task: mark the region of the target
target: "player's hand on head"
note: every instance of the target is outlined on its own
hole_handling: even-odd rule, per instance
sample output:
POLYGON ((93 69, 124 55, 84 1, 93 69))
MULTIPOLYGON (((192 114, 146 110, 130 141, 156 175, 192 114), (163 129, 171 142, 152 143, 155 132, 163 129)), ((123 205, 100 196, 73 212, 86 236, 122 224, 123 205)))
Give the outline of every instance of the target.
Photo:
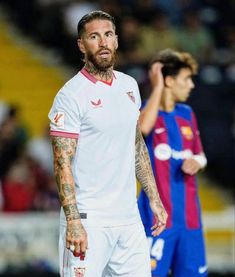
POLYGON ((162 65, 160 62, 155 62, 151 67, 149 71, 149 77, 152 87, 158 86, 159 88, 159 89, 163 90, 164 86, 164 80, 162 72, 163 63, 162 65))
POLYGON ((72 221, 67 221, 66 241, 66 248, 73 252, 74 256, 85 256, 86 251, 88 247, 87 233, 86 232, 83 226, 80 221, 81 220, 70 220, 72 221))
POLYGON ((182 170, 185 174, 194 175, 198 172, 201 168, 200 164, 194 159, 192 158, 188 159, 186 159, 184 160, 181 168, 182 170))
POLYGON ((162 204, 163 203, 161 203, 150 201, 150 206, 154 215, 155 215, 156 221, 156 223, 151 227, 152 235, 155 236, 159 235, 166 227, 167 219, 168 216, 166 211, 162 204))

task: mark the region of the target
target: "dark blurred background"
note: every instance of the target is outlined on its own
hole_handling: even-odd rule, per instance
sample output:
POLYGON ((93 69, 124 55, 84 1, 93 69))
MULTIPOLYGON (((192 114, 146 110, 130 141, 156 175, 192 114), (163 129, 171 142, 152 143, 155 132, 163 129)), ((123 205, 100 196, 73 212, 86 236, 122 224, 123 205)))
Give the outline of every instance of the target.
MULTIPOLYGON (((81 54, 76 47, 76 27, 79 20, 85 13, 97 9, 103 10, 113 15, 116 20, 119 45, 116 69, 135 77, 139 84, 142 100, 148 98, 150 90, 148 80, 148 63, 156 52, 165 48, 190 52, 198 61, 200 65, 199 73, 195 78, 195 88, 188 102, 193 108, 197 116, 203 144, 208 161, 208 165, 201 177, 201 183, 210 188, 213 193, 206 191, 202 196, 204 203, 216 201, 217 196, 221 197, 220 203, 216 202, 215 211, 219 212, 229 206, 231 211, 227 217, 234 217, 235 179, 235 16, 235 0, 229 0, 115 0, 86 1, 78 0, 0 0, 0 47, 5 51, 2 55, 0 69, 4 73, 0 79, 0 201, 2 214, 17 213, 58 213, 59 205, 53 174, 51 151, 48 131, 47 112, 54 96, 65 80, 70 78, 83 66, 81 54), (35 60, 28 62, 22 58, 16 58, 21 49, 26 48, 37 59, 47 60, 47 68, 62 68, 63 77, 56 77, 47 70, 33 80, 32 71, 35 67, 35 60), (16 83, 15 87, 7 91, 4 86, 5 79, 9 79, 9 83, 16 83), (6 71, 7 65, 16 69, 17 78, 6 71), (8 34, 16 49, 8 50, 8 34), (31 108, 24 118, 19 116, 27 110, 28 104, 31 108), (18 89, 17 84, 23 80, 23 89, 18 89), (42 114, 32 121, 33 114, 41 113, 42 114), (37 120, 41 122, 40 127, 34 128, 37 120), (22 76, 23 66, 29 70, 22 76), (55 78, 60 80, 55 84, 50 83, 55 78), (44 83, 44 89, 39 90, 40 83, 44 83), (40 103, 32 101, 41 96, 40 103), (32 87, 28 87, 31 78, 32 87), (28 95, 23 95, 28 89, 28 95)), ((0 276, 56 276, 57 272, 43 261, 19 267, 4 264, 0 254, 0 276)), ((219 264, 210 270, 212 276, 234 276, 231 266, 217 272, 219 264)), ((3 240, 5 235, 0 228, 0 247, 3 240)), ((223 229, 223 239, 227 242, 227 229, 223 229)), ((230 242, 234 244, 234 228, 230 242)), ((232 251, 233 259, 234 264, 234 251, 232 251)))

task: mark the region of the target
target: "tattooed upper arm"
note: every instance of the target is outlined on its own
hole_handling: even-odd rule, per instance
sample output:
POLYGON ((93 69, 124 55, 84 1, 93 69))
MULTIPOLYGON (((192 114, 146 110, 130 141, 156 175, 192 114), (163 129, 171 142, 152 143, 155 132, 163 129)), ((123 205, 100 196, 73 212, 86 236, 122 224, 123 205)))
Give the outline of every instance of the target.
POLYGON ((60 137, 52 137, 52 144, 54 156, 54 161, 58 163, 61 167, 67 162, 71 162, 75 154, 76 149, 77 145, 77 139, 68 138, 60 137))

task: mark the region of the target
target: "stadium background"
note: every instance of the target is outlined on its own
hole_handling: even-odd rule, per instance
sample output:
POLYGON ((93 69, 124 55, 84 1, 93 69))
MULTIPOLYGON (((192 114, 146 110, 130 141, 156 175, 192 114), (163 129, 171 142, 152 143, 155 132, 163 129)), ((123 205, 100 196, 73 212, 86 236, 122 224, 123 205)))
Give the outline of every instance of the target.
POLYGON ((208 167, 199 177, 200 194, 201 198, 210 276, 235 276, 234 249, 235 148, 235 0, 222 1, 218 0, 112 0, 92 1, 58 0, 0 0, 0 211, 0 276, 58 276, 57 246, 58 230, 58 213, 59 205, 52 170, 50 143, 47 135, 48 127, 47 114, 55 94, 65 81, 77 72, 82 65, 80 54, 76 47, 76 23, 83 14, 94 9, 101 9, 114 15, 117 21, 117 32, 119 36, 119 48, 116 69, 126 72, 136 78, 139 84, 143 101, 148 97, 149 89, 147 74, 147 65, 154 52, 164 48, 172 48, 191 52, 198 60, 200 64, 199 74, 195 79, 196 87, 189 100, 197 116, 203 144, 208 160, 208 167))

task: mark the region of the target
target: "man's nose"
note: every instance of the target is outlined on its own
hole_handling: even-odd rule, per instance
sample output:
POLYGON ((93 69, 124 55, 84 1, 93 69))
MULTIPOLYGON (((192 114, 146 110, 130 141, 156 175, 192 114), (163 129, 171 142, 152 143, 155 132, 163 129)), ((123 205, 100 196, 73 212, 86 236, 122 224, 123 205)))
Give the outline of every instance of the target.
POLYGON ((101 37, 99 43, 100 46, 106 47, 107 45, 107 39, 105 37, 101 37))
POLYGON ((192 90, 195 86, 194 82, 191 80, 190 83, 190 87, 192 90))

